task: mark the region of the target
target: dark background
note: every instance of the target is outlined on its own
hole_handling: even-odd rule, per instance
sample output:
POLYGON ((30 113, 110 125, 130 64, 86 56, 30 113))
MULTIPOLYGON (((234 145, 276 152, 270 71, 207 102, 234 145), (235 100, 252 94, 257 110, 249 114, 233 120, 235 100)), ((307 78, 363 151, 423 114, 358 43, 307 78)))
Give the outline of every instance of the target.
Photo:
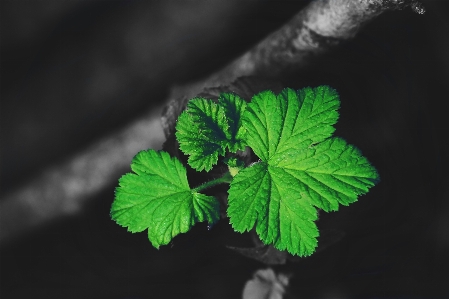
MULTIPOLYGON (((320 216, 319 227, 338 229, 346 233, 345 238, 337 244, 308 258, 275 269, 293 274, 289 294, 293 298, 442 298, 449 293, 449 191, 447 130, 449 67, 449 37, 448 4, 444 1, 425 1, 426 15, 418 15, 409 10, 385 13, 364 28, 357 37, 295 73, 281 79, 285 86, 297 88, 327 84, 338 90, 342 101, 336 134, 359 147, 381 174, 381 182, 356 203, 335 213, 320 216)), ((284 23, 305 5, 307 1, 43 1, 0 1, 1 37, 1 97, 0 124, 1 156, 0 197, 16 190, 47 167, 61 163, 103 136, 116 130, 147 111, 160 108, 172 85, 194 81, 220 68, 284 23)), ((246 236, 233 233, 224 220, 209 231, 201 224, 158 251, 152 247, 144 233, 133 235, 110 220, 108 216, 116 181, 93 198, 80 214, 51 224, 1 247, 1 298, 164 298, 175 295, 185 298, 240 298, 243 287, 254 271, 266 266, 227 250, 224 245, 249 245, 246 236)))

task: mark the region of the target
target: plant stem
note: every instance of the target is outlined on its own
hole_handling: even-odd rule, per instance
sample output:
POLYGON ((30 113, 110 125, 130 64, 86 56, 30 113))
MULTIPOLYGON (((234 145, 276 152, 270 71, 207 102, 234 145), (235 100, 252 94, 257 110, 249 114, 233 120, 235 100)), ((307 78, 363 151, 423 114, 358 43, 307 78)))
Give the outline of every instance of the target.
POLYGON ((222 177, 206 182, 197 187, 191 190, 198 192, 207 188, 213 187, 214 186, 218 184, 225 183, 229 183, 231 182, 233 178, 231 174, 228 172, 226 172, 222 177))

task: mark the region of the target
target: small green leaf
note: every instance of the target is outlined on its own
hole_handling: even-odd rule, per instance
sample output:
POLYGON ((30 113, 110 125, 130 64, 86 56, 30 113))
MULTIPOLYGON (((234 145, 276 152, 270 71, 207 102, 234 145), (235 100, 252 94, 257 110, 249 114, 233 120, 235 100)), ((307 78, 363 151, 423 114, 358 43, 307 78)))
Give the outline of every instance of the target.
POLYGON ((187 108, 179 117, 175 133, 181 149, 185 154, 189 155, 188 162, 191 167, 199 171, 204 170, 209 171, 217 162, 219 156, 224 156, 227 148, 231 153, 243 149, 246 145, 244 141, 245 131, 242 127, 241 117, 246 107, 246 102, 237 95, 230 93, 224 93, 219 96, 218 103, 202 98, 195 98, 188 102, 187 108))
POLYGON ((179 116, 176 128, 176 137, 180 145, 180 149, 186 154, 189 155, 188 162, 191 167, 199 171, 204 170, 209 171, 217 163, 219 155, 224 155, 227 144, 227 140, 231 137, 228 128, 228 124, 225 117, 225 112, 223 108, 212 101, 201 98, 195 98, 188 102, 187 109, 179 116))
POLYGON ((224 109, 226 118, 228 122, 229 126, 230 138, 228 141, 228 147, 230 152, 234 153, 239 150, 243 150, 246 145, 245 140, 246 131, 242 125, 242 116, 246 108, 247 103, 237 95, 232 93, 222 93, 219 98, 218 102, 224 109))
POLYGON ((192 191, 188 184, 185 167, 176 159, 170 157, 168 153, 149 150, 140 152, 134 157, 131 167, 135 174, 129 173, 121 177, 115 193, 115 199, 111 208, 111 218, 120 225, 128 228, 130 232, 140 232, 148 228, 148 236, 153 246, 157 248, 170 242, 172 238, 181 233, 185 233, 197 222, 208 221, 211 225, 219 219, 219 203, 214 197, 208 196, 192 191))
POLYGON ((357 200, 357 196, 366 193, 379 179, 376 171, 354 146, 348 145, 344 140, 330 137, 334 131, 333 125, 338 119, 339 98, 335 91, 327 86, 321 86, 314 89, 308 88, 299 90, 285 89, 277 96, 270 91, 265 91, 254 96, 244 113, 243 122, 248 132, 247 143, 261 160, 250 167, 239 171, 230 185, 228 214, 232 225, 236 231, 242 232, 250 230, 255 226, 257 234, 265 244, 273 244, 278 249, 302 256, 306 256, 313 253, 317 244, 318 231, 314 222, 317 218, 316 206, 326 211, 338 210, 338 204, 347 205, 357 200))
POLYGON ((229 172, 233 178, 241 169, 245 168, 245 166, 244 162, 235 157, 224 158, 223 162, 228 165, 229 172))

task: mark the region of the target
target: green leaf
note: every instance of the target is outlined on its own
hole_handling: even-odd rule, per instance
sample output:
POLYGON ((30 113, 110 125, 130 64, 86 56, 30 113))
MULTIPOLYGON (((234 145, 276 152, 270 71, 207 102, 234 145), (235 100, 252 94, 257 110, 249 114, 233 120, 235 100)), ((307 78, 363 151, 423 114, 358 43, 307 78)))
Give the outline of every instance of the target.
POLYGON ((277 159, 269 163, 284 170, 286 174, 297 179, 304 188, 304 192, 311 201, 313 205, 327 212, 332 211, 337 211, 340 204, 347 206, 357 200, 358 195, 367 193, 369 188, 374 186, 380 179, 376 170, 361 153, 355 146, 347 144, 343 139, 337 138, 330 138, 313 147, 294 153, 290 152, 286 152, 277 159))
POLYGON ((230 138, 228 141, 228 147, 230 152, 234 153, 239 150, 243 150, 246 145, 245 140, 246 131, 242 125, 242 117, 243 113, 246 109, 247 103, 237 95, 232 93, 222 93, 218 99, 218 103, 224 108, 226 119, 229 125, 230 138))
POLYGON ((220 106, 212 101, 201 98, 195 98, 188 102, 187 109, 179 116, 176 128, 176 137, 180 145, 180 148, 185 154, 189 155, 188 162, 191 167, 199 171, 204 170, 208 171, 217 163, 219 154, 224 156, 227 142, 230 137, 228 130, 228 125, 225 118, 224 109, 220 106))
POLYGON ((214 197, 208 196, 192 191, 187 181, 186 170, 179 160, 170 157, 168 153, 151 150, 139 152, 132 161, 131 168, 136 173, 129 173, 121 177, 115 192, 115 199, 111 208, 111 218, 120 225, 128 228, 130 232, 141 232, 148 228, 148 236, 153 246, 157 248, 170 242, 172 238, 181 233, 185 233, 197 222, 208 221, 211 225, 219 219, 219 203, 214 197))
POLYGON ((245 111, 243 121, 248 132, 247 143, 261 160, 250 167, 239 171, 230 185, 228 214, 233 228, 240 232, 248 231, 255 226, 257 234, 265 244, 273 244, 278 249, 302 256, 307 256, 313 253, 317 245, 318 230, 314 222, 317 218, 316 207, 328 211, 337 210, 340 203, 346 205, 357 200, 357 196, 366 193, 379 179, 376 171, 354 146, 348 145, 344 140, 330 137, 334 131, 333 124, 339 119, 336 110, 339 106, 338 94, 328 86, 321 86, 314 89, 308 88, 299 90, 285 89, 276 97, 270 90, 255 95, 245 111))
POLYGON ((287 249, 290 253, 305 256, 312 254, 317 244, 318 230, 314 222, 317 218, 317 212, 308 198, 302 195, 303 191, 296 179, 285 174, 281 168, 273 167, 264 162, 254 163, 251 167, 242 170, 235 176, 230 186, 228 201, 228 215, 233 228, 237 231, 242 232, 249 231, 255 226, 259 236, 265 244, 273 244, 279 250, 287 249))
POLYGON ((327 86, 320 86, 313 89, 309 87, 296 91, 289 88, 284 89, 277 97, 272 91, 264 91, 254 96, 248 107, 243 119, 244 125, 248 133, 247 140, 248 144, 258 156, 263 160, 267 160, 277 154, 281 153, 286 150, 296 150, 306 148, 315 143, 321 142, 332 135, 335 130, 333 126, 338 121, 338 112, 336 111, 339 107, 340 103, 338 96, 335 90, 327 86))
POLYGON ((176 128, 176 137, 180 145, 180 149, 186 154, 189 155, 188 162, 191 167, 199 171, 204 170, 209 171, 217 162, 219 156, 224 156, 227 148, 232 152, 245 148, 244 140, 245 132, 242 125, 241 117, 246 107, 246 102, 236 95, 231 93, 224 93, 219 96, 218 103, 202 98, 195 98, 188 102, 187 109, 179 116, 176 128))

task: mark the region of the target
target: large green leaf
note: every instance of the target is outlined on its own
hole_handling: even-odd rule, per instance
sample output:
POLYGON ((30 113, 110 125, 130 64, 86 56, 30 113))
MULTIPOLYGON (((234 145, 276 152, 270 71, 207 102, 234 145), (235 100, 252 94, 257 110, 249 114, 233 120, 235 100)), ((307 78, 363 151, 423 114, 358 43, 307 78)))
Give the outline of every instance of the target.
POLYGON ((115 199, 111 208, 111 217, 120 225, 128 228, 130 232, 140 232, 148 228, 148 238, 156 249, 161 245, 168 244, 172 238, 180 233, 185 233, 197 222, 204 222, 215 223, 219 218, 219 203, 214 197, 208 196, 192 191, 188 183, 184 166, 177 159, 169 157, 168 153, 151 150, 139 152, 133 160, 131 167, 135 174, 129 173, 121 177, 115 193, 115 199))
POLYGON ((230 187, 228 199, 229 203, 228 212, 233 229, 240 232, 248 231, 255 226, 259 236, 265 244, 273 244, 277 249, 286 250, 293 254, 304 256, 311 254, 317 245, 318 230, 314 222, 317 218, 317 211, 311 204, 307 197, 301 196, 302 188, 292 176, 285 175, 284 171, 280 168, 271 166, 264 162, 260 162, 242 170, 234 177, 230 187))
POLYGON ((247 139, 248 144, 258 156, 263 160, 267 160, 271 158, 275 155, 287 150, 297 150, 306 148, 313 144, 320 142, 331 136, 336 129, 332 126, 338 121, 338 112, 336 111, 339 107, 340 103, 338 96, 335 90, 327 86, 320 86, 313 89, 309 87, 296 91, 287 87, 277 97, 272 91, 265 91, 255 95, 247 108, 248 112, 244 114, 243 122, 245 127, 248 132, 247 139))
POLYGON ((375 169, 355 146, 347 144, 342 138, 330 138, 313 147, 294 153, 290 152, 286 152, 270 164, 283 169, 285 173, 297 179, 303 187, 306 195, 316 207, 320 208, 327 212, 332 211, 337 211, 340 203, 346 206, 357 200, 358 195, 367 193, 369 188, 375 185, 378 180, 378 175, 375 169))
POLYGON ((333 125, 338 119, 339 98, 335 91, 328 86, 321 86, 314 89, 308 88, 299 90, 285 89, 277 96, 268 90, 255 95, 245 111, 243 121, 248 132, 247 143, 261 160, 250 167, 239 171, 230 186, 228 215, 235 230, 242 232, 255 228, 262 241, 267 244, 273 244, 278 249, 302 256, 313 254, 317 243, 318 230, 314 222, 317 218, 316 207, 329 211, 338 209, 338 203, 346 205, 357 200, 357 196, 366 193, 379 179, 376 171, 354 146, 348 145, 344 140, 330 137, 334 130, 333 125))

